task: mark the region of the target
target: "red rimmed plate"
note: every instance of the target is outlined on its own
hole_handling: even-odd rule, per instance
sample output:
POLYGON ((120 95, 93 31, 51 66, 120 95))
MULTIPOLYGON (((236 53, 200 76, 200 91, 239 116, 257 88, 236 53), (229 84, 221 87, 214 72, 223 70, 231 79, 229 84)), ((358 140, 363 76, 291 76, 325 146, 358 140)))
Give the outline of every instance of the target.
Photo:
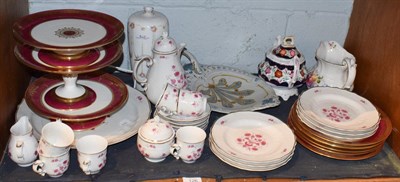
POLYGON ((54 53, 47 51, 39 50, 27 45, 17 45, 14 50, 15 55, 21 62, 27 66, 36 70, 52 73, 59 74, 78 74, 90 72, 103 68, 111 64, 117 60, 122 54, 122 45, 117 41, 103 47, 98 48, 91 50, 86 54, 80 57, 75 60, 65 60, 54 53), (46 59, 51 55, 52 59, 46 59), (97 60, 93 60, 94 57, 97 57, 97 60))
POLYGON ((39 78, 29 85, 28 89, 26 90, 25 97, 27 104, 34 112, 43 117, 51 119, 60 119, 69 122, 82 122, 108 116, 121 108, 125 103, 128 96, 128 92, 125 84, 118 78, 108 73, 96 72, 79 76, 77 83, 90 88, 97 94, 96 100, 90 105, 83 108, 66 110, 54 108, 49 105, 45 102, 45 96, 48 91, 64 83, 59 75, 47 75, 39 78))
POLYGON ((22 43, 38 48, 43 49, 63 52, 68 51, 73 52, 97 48, 108 44, 115 41, 123 35, 124 26, 119 20, 112 16, 102 13, 94 11, 73 9, 62 9, 58 10, 52 10, 35 13, 25 16, 13 24, 13 32, 16 39, 22 43))

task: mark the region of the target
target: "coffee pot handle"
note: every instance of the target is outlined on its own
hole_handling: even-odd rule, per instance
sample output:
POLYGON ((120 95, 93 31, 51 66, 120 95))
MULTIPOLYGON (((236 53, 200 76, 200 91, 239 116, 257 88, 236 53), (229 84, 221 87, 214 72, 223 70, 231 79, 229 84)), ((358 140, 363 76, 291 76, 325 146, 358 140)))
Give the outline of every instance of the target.
POLYGON ((182 52, 182 55, 186 57, 191 62, 192 66, 192 70, 197 74, 201 74, 202 72, 200 65, 197 60, 192 53, 191 53, 186 49, 185 48, 182 52))
POLYGON ((133 71, 134 69, 133 75, 136 81, 142 85, 144 90, 146 91, 147 89, 147 79, 146 75, 139 75, 139 71, 138 70, 141 64, 145 61, 146 61, 146 65, 147 67, 151 67, 152 66, 154 62, 152 57, 150 56, 142 56, 135 60, 136 64, 134 64, 134 66, 133 71))
POLYGON ((16 150, 17 156, 18 158, 22 158, 23 159, 24 157, 23 152, 24 142, 22 141, 17 141, 16 144, 16 150))
POLYGON ((345 85, 344 84, 343 88, 351 90, 353 85, 354 79, 355 81, 356 72, 356 68, 357 64, 355 64, 355 59, 353 58, 349 58, 347 57, 343 59, 343 64, 346 64, 347 66, 347 79, 345 85))

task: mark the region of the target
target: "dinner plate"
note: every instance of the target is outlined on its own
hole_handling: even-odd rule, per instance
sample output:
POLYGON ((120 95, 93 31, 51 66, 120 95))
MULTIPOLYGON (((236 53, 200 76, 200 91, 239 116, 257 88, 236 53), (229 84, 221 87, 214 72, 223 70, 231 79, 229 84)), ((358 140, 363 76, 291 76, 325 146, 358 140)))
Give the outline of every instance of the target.
POLYGON ((211 134, 216 144, 227 153, 235 155, 238 158, 249 161, 268 161, 277 159, 290 153, 295 144, 295 137, 291 129, 284 123, 274 116, 257 112, 238 112, 234 113, 231 113, 220 118, 216 121, 211 129, 211 134))
POLYGON ((93 90, 96 96, 94 102, 89 105, 89 106, 77 109, 61 109, 55 108, 48 104, 45 99, 48 92, 64 83, 59 75, 46 75, 37 79, 28 86, 25 95, 25 99, 29 107, 40 116, 54 120, 59 119, 70 122, 81 122, 95 119, 109 115, 121 108, 125 103, 127 101, 128 93, 126 86, 120 79, 110 74, 101 72, 95 72, 83 75, 79 75, 78 84, 85 86, 93 90))
POLYGON ((224 66, 210 65, 201 65, 200 68, 203 71, 199 74, 190 69, 185 70, 186 79, 188 83, 187 88, 193 91, 199 91, 207 96, 207 100, 211 107, 212 112, 213 111, 224 113, 230 113, 240 111, 253 111, 278 106, 280 103, 279 98, 275 93, 275 92, 263 79, 241 70, 234 68, 224 66))
POLYGON ((50 73, 61 74, 78 74, 90 72, 103 68, 111 64, 117 60, 122 54, 122 48, 121 44, 117 41, 105 46, 89 50, 83 55, 77 58, 73 59, 67 59, 53 52, 41 49, 37 49, 27 45, 17 45, 14 50, 16 56, 20 62, 29 67, 34 69, 50 73))
MULTIPOLYGON (((75 135, 75 140, 87 135, 99 135, 105 137, 110 145, 121 142, 137 134, 139 127, 147 121, 150 115, 151 111, 150 103, 145 96, 140 92, 130 86, 126 85, 129 95, 128 99, 125 105, 119 110, 113 114, 106 117, 103 123, 94 128, 89 130, 79 131, 74 131, 75 135)), ((19 105, 16 115, 16 120, 23 116, 28 116, 33 127, 33 132, 36 138, 39 139, 41 135, 41 131, 44 125, 51 121, 47 118, 41 117, 30 109, 24 99, 19 105)))
POLYGON ((124 27, 122 23, 116 18, 106 14, 94 11, 73 9, 61 9, 57 10, 51 10, 30 14, 23 17, 13 24, 13 32, 16 39, 22 43, 36 48, 55 51, 66 52, 76 52, 101 47, 115 41, 123 35, 124 27))
POLYGON ((329 127, 338 129, 351 131, 356 130, 367 130, 376 125, 379 120, 379 113, 372 103, 366 99, 352 92, 336 88, 324 87, 315 87, 303 92, 299 100, 299 104, 302 108, 304 112, 303 113, 310 117, 315 118, 315 120, 329 127))

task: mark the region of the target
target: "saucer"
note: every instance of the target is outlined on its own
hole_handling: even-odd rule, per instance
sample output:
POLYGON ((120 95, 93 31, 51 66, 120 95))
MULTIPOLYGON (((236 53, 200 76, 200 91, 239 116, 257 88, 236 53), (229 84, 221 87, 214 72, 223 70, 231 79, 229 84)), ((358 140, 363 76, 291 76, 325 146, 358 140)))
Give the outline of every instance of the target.
MULTIPOLYGON (((128 92, 129 96, 127 101, 125 105, 119 110, 109 116, 106 117, 103 123, 94 128, 88 130, 78 131, 74 131, 75 135, 75 140, 87 135, 99 135, 105 137, 110 145, 121 142, 137 134, 139 127, 147 121, 150 115, 151 111, 150 104, 146 97, 140 92, 130 86, 126 85, 128 92)), ((16 114, 16 118, 19 118, 23 116, 28 116, 32 124, 35 137, 38 139, 40 138, 41 134, 42 127, 46 124, 50 122, 50 120, 46 118, 40 116, 30 109, 27 104, 25 98, 19 106, 16 114)))

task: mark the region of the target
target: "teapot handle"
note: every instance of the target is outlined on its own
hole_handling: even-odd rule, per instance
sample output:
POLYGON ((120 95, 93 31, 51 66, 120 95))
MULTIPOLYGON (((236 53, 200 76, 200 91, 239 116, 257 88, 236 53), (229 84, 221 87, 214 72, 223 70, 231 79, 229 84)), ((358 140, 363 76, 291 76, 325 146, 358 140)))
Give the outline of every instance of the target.
POLYGON ((202 72, 200 65, 197 60, 192 53, 191 53, 186 49, 185 48, 182 52, 182 55, 186 57, 191 62, 192 66, 192 70, 197 74, 201 74, 202 72))
POLYGON ((343 88, 351 90, 353 85, 354 79, 355 81, 356 72, 356 68, 357 64, 355 64, 355 60, 353 58, 349 58, 347 57, 343 59, 343 64, 346 64, 347 66, 347 79, 345 85, 344 84, 343 88))
POLYGON ((147 89, 147 79, 146 75, 139 75, 139 71, 138 70, 141 64, 145 61, 147 61, 146 65, 147 67, 151 67, 152 66, 154 62, 152 57, 150 56, 142 56, 135 60, 136 64, 134 64, 134 69, 133 76, 137 82, 141 84, 142 85, 144 90, 146 91, 147 89))
POLYGON ((288 87, 291 88, 293 87, 296 82, 298 75, 300 64, 299 59, 296 55, 294 58, 294 65, 293 74, 291 79, 288 83, 288 87))

